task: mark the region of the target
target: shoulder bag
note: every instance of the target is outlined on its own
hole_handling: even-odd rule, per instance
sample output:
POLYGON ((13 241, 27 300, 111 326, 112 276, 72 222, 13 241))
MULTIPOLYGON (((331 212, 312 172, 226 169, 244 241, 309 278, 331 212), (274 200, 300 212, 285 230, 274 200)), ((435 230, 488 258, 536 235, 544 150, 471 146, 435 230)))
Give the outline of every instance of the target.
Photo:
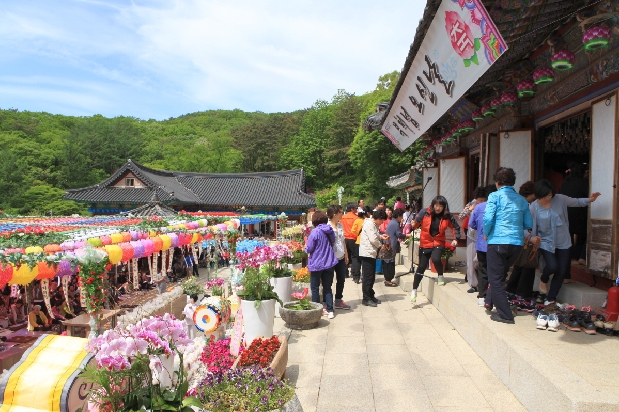
POLYGON ((395 258, 395 251, 392 249, 389 241, 385 241, 382 245, 378 252, 378 254, 377 259, 382 260, 390 260, 395 258))
POLYGON ((531 240, 531 235, 528 235, 525 239, 524 245, 514 265, 524 268, 537 268, 539 261, 539 246, 534 244, 531 240))

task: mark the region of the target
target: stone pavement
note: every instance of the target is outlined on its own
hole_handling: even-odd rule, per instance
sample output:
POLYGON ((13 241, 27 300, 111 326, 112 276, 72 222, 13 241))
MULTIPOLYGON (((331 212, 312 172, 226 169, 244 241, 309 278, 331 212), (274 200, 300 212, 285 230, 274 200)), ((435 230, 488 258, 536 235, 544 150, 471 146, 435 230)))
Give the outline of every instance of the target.
MULTIPOLYGON (((336 310, 336 317, 330 321, 323 317, 317 329, 291 332, 289 358, 286 376, 297 389, 297 393, 305 412, 320 411, 336 412, 341 411, 476 411, 527 411, 524 407, 427 299, 421 293, 415 308, 410 302, 407 294, 399 288, 384 287, 382 275, 378 275, 375 286, 376 296, 383 301, 377 308, 361 306, 361 286, 347 279, 344 295, 345 301, 353 307, 350 311, 336 310)), ((276 330, 284 325, 281 319, 276 319, 276 330)))

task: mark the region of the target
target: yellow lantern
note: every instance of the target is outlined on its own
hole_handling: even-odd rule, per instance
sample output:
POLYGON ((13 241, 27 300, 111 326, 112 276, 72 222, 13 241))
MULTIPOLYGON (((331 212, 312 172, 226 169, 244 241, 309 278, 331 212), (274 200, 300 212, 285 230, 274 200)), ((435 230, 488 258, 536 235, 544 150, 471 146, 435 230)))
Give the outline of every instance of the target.
POLYGON ((15 265, 13 271, 13 275, 9 283, 11 285, 15 284, 20 285, 26 285, 30 283, 37 277, 38 273, 38 267, 36 266, 31 269, 27 264, 22 264, 18 269, 15 265))
POLYGON ((122 249, 120 246, 116 245, 105 245, 105 250, 108 255, 109 259, 112 264, 118 264, 122 259, 123 254, 122 249))
POLYGON ((198 242, 199 238, 199 237, 198 233, 193 233, 192 239, 190 243, 193 243, 191 244, 198 242))
POLYGON ((39 246, 30 246, 25 249, 25 252, 26 254, 31 253, 38 254, 36 253, 41 253, 43 252, 43 248, 39 246))
POLYGON ((171 237, 165 234, 161 234, 160 237, 163 243, 162 251, 163 250, 167 250, 171 247, 172 243, 171 237))
POLYGON ((111 239, 113 244, 115 244, 123 242, 123 235, 119 233, 115 233, 110 235, 111 239))

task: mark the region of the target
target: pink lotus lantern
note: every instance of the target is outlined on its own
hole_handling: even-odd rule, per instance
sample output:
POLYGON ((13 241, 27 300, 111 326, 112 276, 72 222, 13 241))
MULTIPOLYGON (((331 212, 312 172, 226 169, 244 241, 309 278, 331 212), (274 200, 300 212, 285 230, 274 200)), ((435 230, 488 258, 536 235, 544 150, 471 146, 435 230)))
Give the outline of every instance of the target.
POLYGON ((453 138, 454 137, 460 137, 461 135, 461 133, 458 127, 454 127, 450 132, 453 138))
POLYGON ((595 26, 585 31, 583 35, 582 40, 584 48, 587 52, 596 50, 607 47, 610 41, 611 36, 611 32, 609 28, 604 26, 595 26))
POLYGON ((145 239, 141 241, 144 246, 144 257, 147 257, 152 255, 154 251, 154 244, 152 240, 148 239, 145 239))
POLYGON ((498 98, 494 98, 490 101, 490 105, 493 110, 497 110, 497 109, 501 108, 502 104, 500 99, 498 98))
POLYGON ((463 121, 461 124, 462 129, 461 129, 464 133, 468 133, 474 130, 476 126, 475 122, 473 120, 470 119, 463 121))
POLYGON ((482 110, 483 115, 486 117, 494 115, 495 111, 491 106, 490 104, 487 104, 483 105, 481 110, 482 110))
POLYGON ((100 240, 102 245, 111 245, 112 243, 112 238, 108 235, 102 235, 104 236, 100 236, 100 240))
POLYGON ((508 106, 514 106, 518 101, 518 99, 516 93, 512 92, 504 92, 501 96, 501 101, 503 105, 508 106))
POLYGON ((133 248, 133 258, 139 258, 144 257, 145 249, 144 244, 140 241, 131 241, 130 243, 133 248))
POLYGON ((484 118, 483 114, 481 110, 474 110, 472 114, 472 119, 475 121, 480 121, 484 119, 484 118))
POLYGON ((60 244, 62 251, 70 251, 74 249, 74 242, 70 240, 66 240, 60 244))
POLYGON ((122 250, 122 254, 121 261, 126 262, 130 260, 134 257, 134 249, 130 242, 123 242, 118 245, 121 249, 122 250))
POLYGON ((139 232, 137 231, 130 231, 131 241, 135 241, 139 239, 139 232))
POLYGON ((65 260, 61 260, 58 264, 56 272, 56 276, 70 276, 74 274, 75 270, 72 266, 70 261, 65 260))
POLYGON ((575 62, 575 54, 568 50, 560 50, 554 54, 551 58, 551 65, 554 69, 562 71, 568 70, 572 68, 575 62))
POLYGON ((534 82, 529 79, 525 79, 527 80, 523 80, 518 83, 516 88, 518 93, 518 97, 520 98, 531 97, 535 95, 536 86, 534 82))
POLYGON ((552 82, 554 79, 554 72, 551 68, 547 67, 539 67, 534 71, 533 76, 533 80, 535 84, 539 84, 543 83, 552 82))
POLYGON ((78 249, 83 248, 86 244, 88 242, 84 241, 75 241, 74 244, 74 249, 78 249))
POLYGON ((175 233, 169 233, 168 236, 170 237, 171 241, 171 246, 174 247, 178 247, 179 243, 178 235, 175 233))

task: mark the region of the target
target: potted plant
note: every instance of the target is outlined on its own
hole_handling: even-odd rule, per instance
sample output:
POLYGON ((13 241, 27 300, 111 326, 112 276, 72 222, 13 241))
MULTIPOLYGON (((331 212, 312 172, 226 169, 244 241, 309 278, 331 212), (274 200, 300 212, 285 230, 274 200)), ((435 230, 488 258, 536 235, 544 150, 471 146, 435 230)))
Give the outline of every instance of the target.
POLYGON ((286 336, 279 337, 274 335, 269 338, 256 338, 247 348, 242 351, 237 359, 233 364, 232 369, 247 367, 257 365, 263 368, 270 368, 276 377, 280 378, 285 374, 288 358, 288 345, 286 336))
POLYGON ((270 276, 266 271, 253 267, 247 267, 243 276, 240 282, 240 286, 237 290, 237 294, 241 299, 241 307, 243 312, 244 336, 244 342, 249 343, 259 336, 271 336, 273 331, 275 308, 275 301, 282 303, 270 282, 270 276))
MULTIPOLYGON (((294 292, 302 292, 306 289, 310 289, 310 280, 311 274, 307 266, 300 269, 295 271, 293 275, 292 290, 294 292)), ((308 293, 308 299, 312 299, 311 288, 308 293)), ((322 296, 322 285, 319 288, 319 292, 322 296)))
POLYGON ((308 288, 305 288, 303 292, 298 292, 291 294, 298 301, 287 302, 279 309, 280 315, 285 322, 287 328, 302 330, 315 328, 320 320, 323 312, 323 306, 319 303, 311 302, 307 296, 308 294, 308 288))
MULTIPOLYGON (((292 278, 293 272, 285 265, 271 263, 261 266, 261 270, 265 271, 270 277, 269 283, 273 286, 275 292, 282 302, 291 301, 292 285, 292 278)), ((275 315, 279 317, 279 309, 281 306, 279 302, 277 302, 275 308, 275 315)))
POLYGON ((190 276, 182 281, 181 285, 183 292, 187 297, 187 303, 189 303, 190 296, 194 294, 200 296, 204 295, 205 289, 198 281, 196 277, 190 276))

